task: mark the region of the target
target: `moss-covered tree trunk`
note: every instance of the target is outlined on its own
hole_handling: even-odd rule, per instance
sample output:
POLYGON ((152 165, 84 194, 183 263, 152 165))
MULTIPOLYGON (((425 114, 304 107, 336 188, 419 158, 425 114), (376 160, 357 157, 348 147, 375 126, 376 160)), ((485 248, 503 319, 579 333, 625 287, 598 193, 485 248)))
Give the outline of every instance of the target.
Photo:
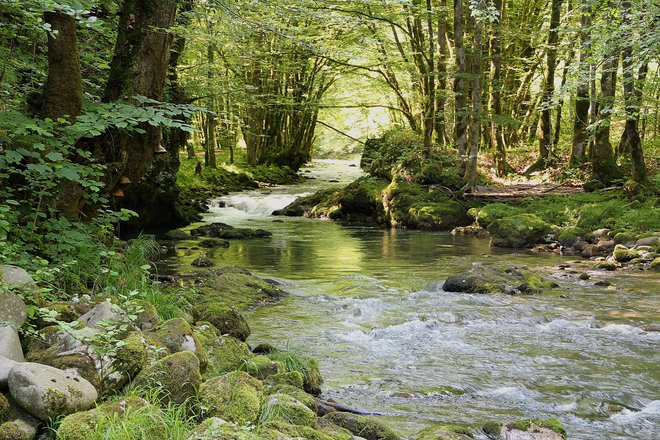
POLYGON ((569 162, 570 166, 577 166, 583 162, 586 152, 588 137, 587 128, 589 124, 589 109, 590 105, 589 78, 590 66, 588 60, 588 47, 590 43, 591 21, 590 15, 591 13, 589 6, 583 5, 580 10, 581 14, 580 27, 580 42, 578 66, 578 80, 575 101, 575 107, 571 156, 569 162))
MULTIPOLYGON (((122 5, 115 51, 110 67, 110 73, 104 96, 104 102, 123 100, 135 103, 134 96, 138 95, 157 100, 162 100, 169 61, 170 47, 174 36, 169 30, 175 22, 177 0, 125 0, 122 5)), ((141 128, 146 132, 142 134, 121 132, 109 134, 100 153, 108 166, 105 179, 108 188, 114 187, 122 176, 128 177, 132 182, 137 182, 151 167, 155 152, 160 149, 162 134, 161 128, 146 124, 141 128)))
POLYGON ((495 0, 494 5, 499 13, 498 20, 492 24, 491 51, 491 83, 490 108, 491 112, 490 129, 490 139, 491 143, 495 148, 494 159, 496 174, 501 177, 506 175, 508 166, 506 158, 506 148, 503 135, 502 124, 497 120, 501 117, 501 63, 502 59, 501 36, 501 25, 503 9, 503 4, 502 0, 495 0))
POLYGON ((468 159, 466 163, 465 178, 466 184, 464 189, 471 190, 475 187, 476 183, 478 154, 481 140, 482 85, 482 44, 483 24, 480 18, 480 5, 477 3, 473 12, 471 22, 473 23, 472 42, 472 47, 470 53, 471 68, 470 71, 472 79, 471 83, 472 95, 472 109, 470 118, 468 159))
POLYGON ((454 80, 455 102, 455 130, 456 146, 464 165, 467 160, 467 130, 469 117, 469 113, 467 107, 467 95, 468 91, 467 82, 467 67, 465 55, 463 24, 464 20, 463 15, 463 0, 454 0, 454 33, 455 55, 456 70, 454 80))
POLYGON ((622 177, 622 174, 616 163, 613 149, 610 140, 610 125, 612 113, 614 108, 616 79, 618 63, 618 57, 610 54, 602 61, 602 69, 600 85, 601 91, 599 102, 598 124, 595 135, 594 144, 592 150, 592 170, 593 178, 601 182, 606 185, 610 184, 614 180, 622 177))
POLYGON ((51 28, 51 32, 48 33, 48 75, 44 92, 43 107, 43 116, 55 120, 59 118, 67 117, 72 120, 79 115, 82 109, 83 98, 80 62, 76 31, 76 19, 60 11, 45 12, 44 18, 51 28))

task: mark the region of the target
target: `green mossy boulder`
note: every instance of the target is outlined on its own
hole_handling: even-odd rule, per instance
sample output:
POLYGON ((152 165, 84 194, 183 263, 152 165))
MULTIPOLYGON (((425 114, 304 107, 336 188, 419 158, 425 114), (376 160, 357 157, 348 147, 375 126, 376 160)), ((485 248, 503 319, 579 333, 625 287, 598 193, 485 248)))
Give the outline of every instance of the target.
POLYGON ((134 303, 141 311, 137 313, 137 317, 134 322, 137 327, 141 330, 145 331, 151 329, 160 324, 161 320, 158 311, 154 305, 144 300, 138 300, 134 303))
POLYGON ((277 393, 268 397, 262 407, 260 421, 263 425, 271 421, 280 421, 294 425, 315 427, 317 419, 316 414, 304 404, 295 398, 287 394, 281 393, 277 393))
POLYGON ((263 380, 270 376, 285 373, 285 368, 283 362, 272 360, 266 356, 256 356, 249 359, 244 365, 245 372, 258 379, 263 380))
POLYGON ((10 408, 10 403, 6 396, 4 394, 0 393, 0 423, 6 420, 6 416, 8 415, 10 408))
POLYGON ((552 230, 552 226, 533 214, 517 214, 511 216, 502 218, 491 222, 487 229, 491 235, 491 246, 497 247, 516 248, 530 248, 540 243, 552 230))
MULTIPOLYGON (((58 427, 56 436, 57 440, 87 440, 98 437, 99 432, 99 423, 101 419, 111 417, 120 420, 133 411, 146 409, 150 411, 161 412, 158 408, 150 404, 145 400, 139 397, 131 396, 117 401, 109 402, 100 405, 96 408, 86 411, 76 413, 66 416, 60 423, 58 427)), ((159 433, 160 429, 154 425, 152 433, 155 435, 159 433)))
POLYGON ((222 337, 221 335, 211 347, 209 351, 209 367, 208 369, 211 374, 217 375, 239 369, 249 361, 253 356, 248 347, 244 342, 232 337, 222 337))
POLYGON ((216 417, 242 425, 247 424, 255 424, 259 417, 263 392, 263 383, 244 372, 234 371, 222 376, 210 379, 201 385, 199 393, 199 401, 206 417, 216 417))
POLYGON ((265 440, 295 439, 314 440, 335 440, 336 438, 324 432, 308 426, 294 425, 285 422, 274 420, 263 425, 259 436, 265 440), (288 437, 281 437, 280 434, 287 436, 288 437))
POLYGON ((272 349, 265 354, 272 360, 279 361, 283 363, 287 372, 297 371, 303 374, 304 379, 303 386, 305 391, 313 395, 319 395, 321 392, 321 386, 323 382, 318 362, 315 358, 290 352, 274 349, 272 349))
POLYGON ((248 430, 246 430, 235 424, 216 417, 212 417, 205 420, 199 425, 194 430, 188 438, 188 440, 258 440, 261 438, 248 430))
POLYGON ((373 417, 361 416, 344 412, 333 412, 322 417, 322 419, 347 430, 357 436, 365 438, 367 440, 399 440, 402 438, 385 425, 373 417))
POLYGON ((547 419, 534 419, 522 420, 510 423, 503 426, 500 435, 505 438, 528 438, 533 439, 537 438, 545 440, 566 440, 567 434, 564 426, 562 422, 554 417, 547 419))
POLYGON ((208 238, 210 239, 204 239, 199 242, 199 246, 203 248, 213 249, 218 248, 227 248, 231 245, 230 244, 228 240, 212 238, 208 238))
POLYGON ((484 228, 488 228, 493 221, 499 220, 512 215, 516 213, 515 208, 510 205, 499 203, 492 203, 494 204, 489 204, 482 207, 476 207, 468 210, 468 215, 473 218, 477 225, 484 228))
POLYGON ((30 436, 15 423, 10 421, 11 422, 0 423, 0 440, 33 440, 33 437, 30 436))
POLYGON ((244 342, 249 336, 251 331, 246 319, 240 312, 231 306, 224 302, 210 302, 199 305, 196 311, 196 315, 197 319, 209 322, 217 328, 223 335, 227 335, 238 339, 244 342))
POLYGON ((489 264, 475 264, 473 268, 466 272, 454 275, 450 275, 443 284, 443 290, 449 292, 477 293, 486 294, 496 293, 517 294, 534 294, 541 293, 546 289, 552 288, 556 286, 554 283, 546 280, 537 274, 525 268, 503 268, 489 264))
POLYGON ((216 222, 193 229, 190 230, 191 235, 198 237, 204 237, 216 239, 245 239, 269 237, 273 234, 272 233, 261 229, 237 228, 220 222, 216 222))
POLYGON ((198 289, 202 293, 194 299, 198 305, 197 310, 199 314, 208 303, 223 303, 231 306, 241 312, 249 310, 257 306, 275 302, 287 294, 269 282, 254 276, 244 269, 240 268, 225 267, 218 270, 213 270, 198 289))
POLYGON ((446 425, 444 426, 430 427, 418 433, 414 438, 416 440, 469 440, 473 438, 472 431, 468 428, 456 425, 446 425))
POLYGON ((179 229, 174 229, 169 231, 168 231, 164 234, 164 238, 165 238, 169 240, 187 240, 192 239, 192 236, 188 233, 179 229))
POLYGON ((181 351, 165 357, 157 361, 153 364, 143 369, 135 379, 132 385, 139 388, 151 388, 156 389, 165 402, 171 402, 176 404, 180 404, 191 398, 195 397, 202 381, 199 364, 199 360, 195 354, 189 351, 181 351))
MULTIPOLYGON (((338 194, 338 189, 323 189, 311 195, 297 198, 294 202, 282 209, 274 211, 272 215, 277 216, 300 217, 304 216, 311 217, 318 216, 313 214, 313 212, 317 212, 315 208, 338 194)), ((337 207, 334 209, 338 209, 338 205, 337 207)))
POLYGON ((291 371, 287 372, 271 375, 265 379, 264 384, 271 386, 285 385, 292 386, 296 388, 302 389, 304 385, 304 376, 301 372, 297 371, 291 371))
POLYGON ((122 340, 120 346, 118 347, 112 369, 126 376, 126 381, 136 375, 148 362, 149 353, 147 340, 141 332, 131 332, 126 338, 122 340))
POLYGON ((607 261, 600 261, 596 264, 596 268, 601 270, 610 271, 615 271, 617 268, 617 264, 613 262, 609 261, 605 260, 607 261))
POLYGON ((160 343, 164 346, 172 353, 184 351, 189 351, 194 353, 198 357, 202 370, 206 367, 207 361, 207 352, 197 337, 190 324, 184 318, 174 318, 160 324, 148 332, 147 335, 160 343))
POLYGON ((311 395, 307 393, 300 388, 295 387, 290 385, 281 384, 279 385, 267 385, 265 389, 265 395, 286 394, 296 399, 301 402, 311 410, 316 413, 317 411, 316 399, 311 395))
POLYGON ((660 257, 655 257, 650 264, 650 269, 656 271, 660 271, 660 257))
POLYGON ((620 244, 615 246, 613 253, 613 256, 616 261, 621 263, 625 263, 630 261, 641 256, 641 252, 633 249, 629 249, 625 246, 620 244))
POLYGON ((617 244, 621 244, 625 245, 628 243, 635 243, 636 239, 635 235, 631 233, 625 232, 620 232, 616 234, 615 234, 613 238, 614 243, 617 244))

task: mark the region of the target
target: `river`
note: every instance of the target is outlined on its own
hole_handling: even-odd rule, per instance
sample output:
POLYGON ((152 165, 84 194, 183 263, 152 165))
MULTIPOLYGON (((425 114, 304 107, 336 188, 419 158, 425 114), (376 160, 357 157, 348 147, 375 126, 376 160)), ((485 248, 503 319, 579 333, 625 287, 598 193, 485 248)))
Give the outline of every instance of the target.
MULTIPOLYGON (((232 242, 229 248, 206 251, 217 264, 245 266, 256 274, 280 281, 291 295, 280 304, 258 308, 248 316, 253 332, 248 343, 269 342, 318 357, 325 380, 324 396, 361 409, 383 413, 386 421, 407 436, 434 422, 478 424, 490 420, 510 421, 518 418, 557 417, 565 423, 570 439, 660 439, 660 293, 658 275, 650 273, 588 271, 592 278, 582 281, 564 265, 576 266, 574 257, 490 249, 487 240, 435 232, 344 227, 329 221, 273 217, 268 214, 300 196, 324 187, 344 185, 359 176, 359 169, 342 161, 316 161, 302 172, 312 179, 300 185, 265 189, 228 196, 215 201, 204 221, 219 221, 242 227, 263 228, 273 232, 273 238, 232 242), (450 294, 440 288, 447 275, 469 269, 475 261, 529 267, 552 276, 561 286, 543 295, 531 296, 450 294), (613 285, 598 287, 593 283, 606 278, 613 285)), ((188 271, 199 250, 177 249, 164 262, 171 270, 188 271)))

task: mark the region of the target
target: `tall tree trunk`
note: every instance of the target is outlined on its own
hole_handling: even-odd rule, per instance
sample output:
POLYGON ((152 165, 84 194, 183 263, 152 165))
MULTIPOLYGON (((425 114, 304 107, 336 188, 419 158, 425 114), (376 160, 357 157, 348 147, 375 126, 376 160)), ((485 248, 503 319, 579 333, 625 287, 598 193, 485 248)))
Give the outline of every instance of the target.
POLYGON ((454 35, 456 66, 456 71, 454 79, 455 103, 455 133, 457 150, 464 164, 467 162, 467 129, 469 114, 467 107, 467 68, 465 54, 463 24, 463 0, 454 0, 454 35))
POLYGON ((428 44, 427 67, 426 69, 427 77, 425 81, 426 89, 426 111, 424 117, 424 148, 426 157, 431 157, 433 142, 433 136, 435 127, 436 99, 435 95, 436 91, 435 83, 436 79, 435 51, 433 20, 431 0, 426 0, 426 16, 427 22, 428 44))
MULTIPOLYGON (((215 97, 209 98, 207 104, 210 111, 203 113, 206 120, 205 141, 205 166, 212 168, 217 168, 215 148, 216 150, 216 114, 217 110, 216 106, 215 97)), ((207 49, 207 60, 208 64, 207 77, 207 87, 212 90, 214 78, 213 71, 215 59, 213 46, 209 45, 207 49)))
POLYGON ((495 148, 494 159, 496 174, 501 177, 507 174, 506 146, 504 142, 502 126, 498 119, 501 118, 501 63, 502 57, 501 40, 501 25, 503 17, 503 4, 502 0, 495 0, 494 5, 499 14, 498 20, 493 23, 493 34, 491 40, 491 68, 492 72, 491 83, 492 83, 490 101, 491 114, 490 119, 490 135, 491 143, 495 148))
POLYGON ((570 166, 576 166, 582 163, 585 156, 588 139, 587 128, 589 124, 590 92, 589 82, 590 70, 590 65, 588 61, 591 29, 591 11, 589 5, 585 4, 581 8, 579 60, 578 63, 578 82, 575 101, 575 113, 573 127, 573 134, 571 156, 569 162, 570 166))
POLYGON ((79 53, 76 32, 76 22, 75 18, 60 11, 44 13, 44 18, 51 28, 51 32, 48 33, 48 75, 44 92, 43 109, 43 116, 54 120, 65 117, 74 120, 82 111, 83 95, 79 53))
MULTIPOLYGON (((447 119, 446 99, 447 83, 447 62, 448 58, 447 35, 447 22, 443 12, 438 15, 437 34, 437 45, 438 49, 437 56, 437 71, 438 75, 436 95, 435 132, 440 145, 444 146, 448 143, 446 123, 447 119)), ((443 11, 447 4, 447 0, 440 0, 440 6, 443 11)))
MULTIPOLYGON (((623 88, 625 104, 626 119, 625 128, 618 147, 619 154, 630 154, 632 177, 634 181, 642 183, 646 181, 647 175, 647 171, 644 159, 644 154, 638 128, 641 100, 641 83, 637 87, 634 69, 635 67, 632 43, 630 40, 622 50, 622 60, 623 88), (639 91, 635 89, 639 86, 639 91)), ((630 0, 624 0, 622 3, 622 20, 629 20, 631 9, 631 4, 630 0)), ((647 68, 645 63, 641 70, 644 75, 647 68)))
POLYGON ((615 161, 614 152, 610 140, 610 123, 614 105, 615 95, 616 78, 618 63, 618 56, 611 55, 606 56, 602 63, 602 71, 600 84, 601 90, 599 102, 598 125, 596 130, 594 144, 592 150, 592 170, 594 179, 599 181, 606 185, 610 184, 613 180, 623 177, 615 161))
MULTIPOLYGON (((464 177, 466 182, 465 189, 470 190, 474 189, 476 183, 478 154, 481 137, 482 87, 481 83, 482 77, 482 44, 483 24, 480 18, 479 14, 473 14, 474 27, 471 54, 472 96, 472 109, 470 121, 470 130, 468 159, 464 177)), ((477 4, 476 8, 481 7, 477 4)))
MULTIPOLYGON (((126 99, 133 103, 133 97, 139 95, 161 101, 168 68, 170 49, 173 36, 168 30, 174 23, 177 0, 125 0, 122 5, 115 51, 110 67, 110 73, 104 96, 104 102, 126 99)), ((136 183, 151 166, 154 155, 159 149, 162 135, 161 128, 146 124, 142 127, 144 134, 119 132, 106 137, 108 145, 101 151, 108 166, 106 178, 107 187, 112 188, 122 175, 136 183)))
POLYGON ((554 90, 555 75, 557 60, 557 54, 558 32, 562 0, 551 0, 551 14, 548 41, 548 47, 546 59, 546 76, 543 91, 542 109, 540 118, 541 124, 541 136, 539 144, 539 157, 536 163, 531 166, 524 172, 527 174, 547 167, 553 158, 551 113, 554 90))

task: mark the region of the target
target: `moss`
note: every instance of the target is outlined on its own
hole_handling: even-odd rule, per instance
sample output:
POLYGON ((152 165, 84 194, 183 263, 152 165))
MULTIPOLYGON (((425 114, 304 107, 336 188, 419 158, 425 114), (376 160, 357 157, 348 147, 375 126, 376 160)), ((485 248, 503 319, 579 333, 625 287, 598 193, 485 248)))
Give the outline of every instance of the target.
POLYGON ((274 361, 265 356, 256 356, 251 358, 244 364, 244 368, 247 373, 256 378, 262 380, 272 375, 280 374, 285 372, 285 368, 282 362, 278 361, 274 361))
POLYGON ((283 385, 287 385, 302 389, 304 384, 304 376, 301 372, 297 371, 292 371, 271 375, 265 380, 265 384, 272 386, 283 385))
POLYGON ((614 259, 618 262, 624 263, 632 260, 639 257, 642 254, 639 251, 626 248, 625 246, 619 244, 615 246, 613 253, 614 259))
POLYGON ((496 438, 500 435, 502 427, 502 423, 494 421, 488 421, 481 428, 484 433, 490 438, 496 438))
POLYGON ((630 242, 634 242, 636 239, 635 235, 631 233, 625 232, 620 232, 616 234, 615 234, 613 238, 615 244, 625 244, 630 242))
POLYGON ((139 372, 146 364, 148 360, 148 347, 145 339, 140 332, 134 332, 129 334, 126 338, 122 340, 123 344, 117 351, 116 357, 116 364, 113 364, 113 369, 126 375, 130 378, 139 372))
POLYGON ((1 424, 0 425, 0 440, 32 440, 32 438, 17 425, 13 422, 6 422, 1 424))
POLYGON ((520 420, 507 424, 507 428, 512 429, 514 429, 522 431, 527 431, 531 428, 532 424, 532 420, 520 420))
POLYGON ((272 431, 273 431, 285 434, 291 437, 309 440, 334 440, 334 438, 322 431, 316 430, 310 427, 290 424, 278 420, 274 420, 267 423, 262 426, 262 433, 260 433, 260 437, 267 439, 278 439, 279 437, 273 435, 272 431))
POLYGON ((608 271, 612 271, 616 270, 617 266, 614 262, 608 261, 601 261, 597 263, 596 268, 599 269, 608 271))
POLYGON ((552 229, 550 225, 534 214, 519 214, 492 221, 488 227, 488 230, 491 235, 491 245, 497 247, 521 248, 534 246, 547 236, 552 229))
POLYGON ((183 351, 167 356, 142 370, 133 382, 133 386, 137 387, 150 388, 156 389, 161 397, 166 402, 171 402, 176 404, 180 404, 197 395, 197 391, 202 381, 200 373, 199 361, 193 352, 183 351))
POLYGON ((318 419, 317 425, 317 429, 331 437, 335 440, 351 440, 354 438, 353 434, 349 431, 321 418, 322 419, 318 419))
POLYGON ((307 392, 314 395, 319 395, 321 392, 321 386, 323 381, 317 360, 311 357, 285 351, 277 350, 266 353, 271 360, 279 361, 283 363, 287 372, 297 371, 303 374, 304 378, 303 388, 307 392))
POLYGON ((250 310, 256 306, 277 301, 287 294, 272 284, 252 275, 248 272, 235 271, 225 267, 213 272, 211 276, 207 278, 199 289, 202 294, 195 299, 201 301, 198 312, 202 313, 202 308, 211 303, 222 303, 230 305, 240 312, 250 310))
POLYGON ((169 240, 189 240, 192 238, 190 234, 186 232, 179 229, 174 229, 169 231, 168 231, 164 234, 164 238, 168 239, 169 240))
POLYGON ((138 300, 133 303, 142 310, 138 314, 137 312, 137 317, 134 323, 141 330, 148 330, 158 325, 161 320, 158 312, 155 306, 149 302, 144 300, 138 300))
POLYGON ((242 429, 241 427, 233 423, 225 421, 216 417, 212 417, 205 420, 193 430, 189 439, 202 440, 220 439, 225 440, 258 440, 259 437, 247 430, 242 429))
POLYGON ((222 334, 231 336, 245 342, 251 332, 250 328, 245 318, 240 312, 223 302, 210 302, 199 306, 196 314, 198 319, 208 321, 214 325, 222 334))
POLYGON ((561 435, 565 439, 567 438, 567 434, 565 428, 563 424, 559 419, 555 418, 549 418, 547 419, 534 419, 534 423, 541 427, 546 428, 561 435))
POLYGON ((516 208, 506 204, 500 203, 492 203, 479 208, 472 208, 468 211, 468 215, 474 219, 478 226, 486 228, 493 222, 512 215, 516 214, 516 208))
POLYGON ((294 425, 314 427, 316 424, 316 414, 300 401, 289 395, 281 393, 277 393, 270 396, 262 406, 261 411, 260 423, 265 424, 272 420, 280 421, 294 425))
POLYGON ((556 285, 536 273, 524 268, 502 268, 494 265, 486 264, 477 264, 469 271, 449 276, 443 284, 443 290, 451 292, 478 293, 488 294, 493 293, 522 294, 537 294, 556 285))
POLYGON ((457 425, 446 425, 442 426, 432 427, 423 430, 415 436, 415 440, 468 440, 473 438, 472 430, 466 427, 457 425))
POLYGON ((0 394, 0 423, 4 421, 10 409, 10 405, 9 401, 5 395, 1 393, 0 394))
POLYGON ((248 346, 244 342, 232 337, 218 336, 209 347, 209 360, 208 375, 217 375, 239 369, 254 356, 250 351, 248 346))
POLYGON ((197 337, 189 323, 184 318, 174 318, 160 324, 146 334, 163 344, 170 352, 189 351, 193 351, 198 358, 202 369, 206 368, 207 362, 207 352, 197 337))
POLYGON ((255 424, 260 414, 261 400, 263 393, 263 386, 261 382, 244 372, 236 371, 211 379, 203 383, 200 388, 199 397, 200 404, 206 416, 217 417, 240 424, 255 424))
POLYGON ((367 440, 399 440, 400 438, 396 433, 376 419, 371 417, 362 416, 341 412, 334 412, 325 415, 322 419, 348 430, 357 436, 363 437, 367 440))
POLYGON ((265 395, 282 394, 286 394, 293 397, 301 402, 311 410, 316 413, 317 411, 316 399, 311 395, 307 393, 303 390, 290 385, 273 385, 266 386, 265 391, 265 395))
POLYGON ((650 269, 656 271, 660 271, 660 257, 657 257, 653 259, 653 260, 650 264, 650 269))

